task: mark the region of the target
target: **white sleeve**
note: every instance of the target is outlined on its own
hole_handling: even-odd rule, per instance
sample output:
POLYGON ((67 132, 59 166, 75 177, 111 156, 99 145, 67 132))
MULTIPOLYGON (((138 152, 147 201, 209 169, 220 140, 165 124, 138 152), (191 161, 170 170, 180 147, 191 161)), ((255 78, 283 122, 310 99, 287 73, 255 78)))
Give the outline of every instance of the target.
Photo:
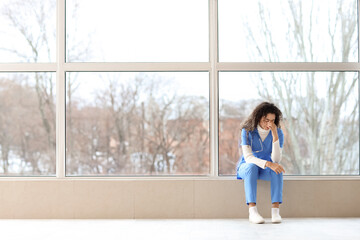
POLYGON ((262 168, 265 169, 265 165, 267 161, 265 160, 263 160, 254 156, 252 152, 251 146, 247 145, 243 145, 242 148, 242 150, 246 163, 253 163, 262 168))
POLYGON ((282 155, 282 149, 280 147, 279 140, 278 140, 272 144, 272 152, 271 157, 272 161, 276 163, 280 163, 282 155))

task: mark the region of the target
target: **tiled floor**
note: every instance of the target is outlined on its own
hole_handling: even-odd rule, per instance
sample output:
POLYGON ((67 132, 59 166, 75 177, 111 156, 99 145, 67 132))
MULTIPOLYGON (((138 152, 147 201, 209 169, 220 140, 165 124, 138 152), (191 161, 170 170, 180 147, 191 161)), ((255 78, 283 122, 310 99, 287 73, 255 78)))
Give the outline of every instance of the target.
POLYGON ((270 240, 274 239, 279 240, 284 239, 288 240, 295 239, 305 240, 322 239, 331 240, 360 239, 360 218, 290 218, 284 220, 282 224, 271 224, 268 218, 266 223, 259 225, 251 224, 245 219, 216 219, 164 220, 4 220, 0 220, 0 239, 5 240, 78 240, 88 240, 92 239, 107 240, 119 239, 128 240, 138 239, 145 240, 156 239, 173 240, 178 239, 185 240, 189 239, 204 240, 219 240, 242 239, 270 240))

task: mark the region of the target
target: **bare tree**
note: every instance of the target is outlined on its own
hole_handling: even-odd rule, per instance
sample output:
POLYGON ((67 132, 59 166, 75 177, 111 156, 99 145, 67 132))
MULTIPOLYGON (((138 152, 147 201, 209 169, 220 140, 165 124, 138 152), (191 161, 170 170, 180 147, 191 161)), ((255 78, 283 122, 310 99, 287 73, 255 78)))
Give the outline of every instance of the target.
MULTIPOLYGON (((0 48, 0 50, 12 53, 18 57, 21 61, 28 62, 52 61, 52 53, 55 49, 53 43, 55 42, 54 31, 52 31, 50 26, 52 22, 53 15, 49 14, 55 7, 55 2, 49 1, 43 2, 35 1, 13 1, 4 6, 1 10, 1 14, 7 19, 10 26, 17 31, 23 42, 24 49, 0 48)), ((36 102, 41 119, 42 125, 46 133, 47 151, 50 155, 50 162, 55 163, 55 154, 51 154, 55 151, 55 138, 55 92, 54 88, 55 84, 52 74, 40 73, 35 72, 35 78, 34 88, 38 101, 36 102)), ((40 170, 34 164, 34 174, 40 174, 40 170)))
MULTIPOLYGON (((356 74, 342 72, 338 73, 332 72, 326 75, 314 72, 306 73, 278 73, 262 74, 258 77, 258 92, 262 98, 276 103, 281 107, 285 117, 284 124, 287 142, 284 154, 284 164, 296 174, 319 174, 328 173, 332 174, 355 173, 357 169, 351 169, 358 160, 359 120, 357 90, 358 80, 356 74), (323 88, 327 89, 325 96, 320 96, 319 92, 323 88), (319 86, 318 81, 324 81, 323 85, 319 86)), ((285 53, 289 53, 289 59, 312 62, 326 55, 327 61, 338 61, 347 62, 355 54, 356 46, 356 11, 355 0, 349 5, 344 4, 344 1, 338 1, 335 12, 329 13, 329 20, 328 31, 322 29, 320 38, 331 39, 331 46, 327 52, 319 52, 318 28, 316 29, 320 8, 316 7, 314 1, 311 2, 310 11, 304 10, 304 1, 288 1, 287 9, 291 14, 287 15, 289 32, 286 33, 290 51, 281 51, 280 43, 275 41, 273 33, 276 26, 272 26, 273 19, 268 9, 259 1, 258 6, 259 20, 261 24, 261 32, 264 38, 262 42, 257 38, 251 23, 247 23, 249 34, 249 45, 253 48, 252 56, 259 56, 265 61, 282 61, 285 53), (336 15, 336 20, 330 17, 336 15)))
POLYGON ((35 89, 35 84, 24 77, 17 76, 12 79, 4 78, 0 80, 1 91, 0 92, 1 105, 0 112, 0 128, 1 130, 0 139, 3 167, 4 174, 43 174, 45 175, 54 173, 54 165, 51 161, 55 152, 49 152, 49 148, 47 144, 48 136, 46 130, 42 127, 42 122, 40 114, 35 114, 38 112, 37 103, 38 100, 35 89), (14 166, 14 161, 22 160, 22 163, 14 166), (12 169, 15 167, 16 172, 12 169), (11 166, 12 170, 8 170, 11 166))
MULTIPOLYGON (((241 101, 232 102, 224 99, 220 99, 219 106, 219 162, 219 173, 224 175, 235 174, 236 167, 236 163, 239 161, 239 157, 242 156, 242 151, 239 147, 239 141, 241 136, 239 127, 241 122, 245 120, 256 105, 259 104, 259 100, 255 99, 245 99, 241 101)), ((224 95, 219 97, 224 98, 224 95)))
POLYGON ((74 152, 71 167, 71 174, 167 174, 202 173, 208 169, 208 150, 209 144, 208 121, 208 99, 191 96, 178 96, 171 91, 174 87, 164 79, 159 79, 155 76, 148 76, 141 74, 132 79, 124 79, 118 74, 107 74, 105 79, 101 73, 101 84, 106 86, 104 90, 95 91, 93 100, 85 99, 80 102, 74 101, 72 106, 74 132, 74 152))
MULTIPOLYGON (((21 48, 10 46, 4 46, 0 47, 0 51, 4 52, 8 55, 11 54, 17 58, 19 62, 50 62, 54 61, 55 52, 56 32, 56 1, 43 1, 39 0, 21 1, 10 1, 4 4, 1 8, 1 14, 3 18, 12 30, 12 34, 18 36, 18 44, 21 44, 21 48)), ((55 81, 53 74, 36 72, 34 76, 34 89, 38 100, 34 103, 38 106, 38 111, 33 113, 33 117, 39 115, 41 116, 42 127, 45 131, 47 136, 44 142, 47 146, 46 151, 50 157, 48 166, 55 174, 55 149, 56 145, 55 138, 56 125, 55 116, 55 81)), ((69 60, 74 61, 82 60, 88 56, 90 52, 87 45, 82 44, 80 48, 77 43, 75 33, 71 36, 67 35, 67 39, 73 42, 72 48, 67 47, 67 55, 69 60)), ((67 91, 68 100, 67 102, 71 107, 72 97, 72 92, 75 91, 79 83, 76 82, 76 74, 68 74, 67 91)), ((69 142, 66 147, 72 148, 73 144, 73 140, 72 135, 73 131, 71 117, 71 111, 67 111, 67 132, 69 142)), ((75 15, 79 4, 75 1, 74 11, 67 14, 75 15)), ((27 162, 30 155, 24 152, 27 162)), ((41 172, 34 170, 33 174, 41 174, 41 172)), ((28 145, 33 144, 29 141, 28 145)), ((28 146, 24 143, 23 146, 28 146)))
POLYGON ((208 149, 209 145, 208 106, 208 100, 197 96, 180 96, 175 93, 171 80, 161 79, 158 81, 151 80, 147 99, 145 105, 145 113, 143 119, 147 130, 145 134, 145 144, 148 148, 147 151, 151 156, 149 168, 150 175, 157 172, 160 167, 165 174, 181 173, 186 174, 202 173, 206 172, 209 160, 208 149))

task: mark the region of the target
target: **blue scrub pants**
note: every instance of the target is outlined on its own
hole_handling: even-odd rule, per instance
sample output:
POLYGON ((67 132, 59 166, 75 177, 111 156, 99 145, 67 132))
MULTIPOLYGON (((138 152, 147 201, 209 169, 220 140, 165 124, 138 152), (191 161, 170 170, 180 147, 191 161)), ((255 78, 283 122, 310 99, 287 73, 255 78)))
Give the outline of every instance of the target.
POLYGON ((271 181, 271 197, 272 203, 277 202, 282 203, 283 178, 283 174, 277 174, 269 168, 262 169, 255 164, 251 163, 242 163, 239 168, 239 175, 244 181, 246 200, 246 202, 249 206, 249 203, 256 203, 257 191, 257 180, 259 179, 267 181, 271 181))

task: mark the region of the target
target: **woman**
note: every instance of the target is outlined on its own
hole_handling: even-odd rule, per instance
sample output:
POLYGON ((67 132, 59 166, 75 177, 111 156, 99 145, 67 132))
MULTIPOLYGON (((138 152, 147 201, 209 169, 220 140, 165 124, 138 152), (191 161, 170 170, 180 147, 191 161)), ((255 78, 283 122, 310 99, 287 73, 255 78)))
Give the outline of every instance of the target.
POLYGON ((263 102, 257 106, 247 120, 241 126, 241 144, 240 144, 243 154, 237 166, 237 179, 244 179, 246 202, 249 206, 249 221, 253 223, 265 223, 264 219, 258 212, 256 206, 257 183, 257 179, 271 181, 272 218, 272 223, 280 223, 282 220, 279 211, 279 206, 282 202, 283 178, 284 169, 279 163, 281 159, 284 136, 279 124, 282 117, 282 113, 274 104, 267 102, 263 102))

